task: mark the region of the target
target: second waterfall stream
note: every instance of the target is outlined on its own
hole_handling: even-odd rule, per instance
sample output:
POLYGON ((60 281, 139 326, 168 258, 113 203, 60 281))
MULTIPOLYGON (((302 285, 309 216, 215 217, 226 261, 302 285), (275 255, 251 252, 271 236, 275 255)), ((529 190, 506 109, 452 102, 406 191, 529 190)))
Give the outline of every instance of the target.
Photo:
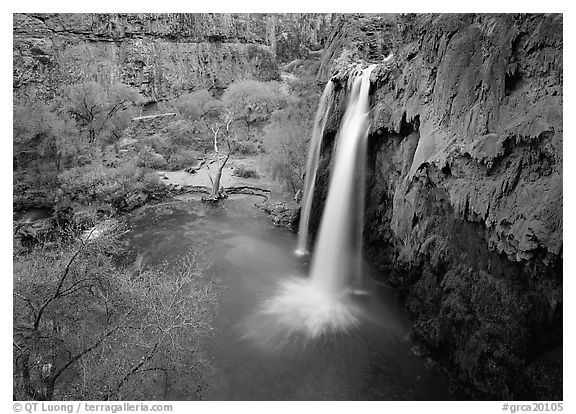
MULTIPOLYGON (((298 333, 305 338, 315 338, 330 332, 344 332, 357 325, 362 312, 354 300, 354 294, 362 290, 362 238, 364 219, 364 192, 366 153, 367 147, 370 76, 376 64, 350 76, 348 83, 346 111, 341 121, 332 152, 332 158, 328 193, 312 254, 309 278, 294 277, 283 282, 275 296, 265 301, 252 322, 249 335, 266 332, 266 339, 274 341, 285 340, 298 333)), ((310 143, 297 254, 306 254, 310 243, 308 229, 311 208, 324 130, 333 99, 333 82, 329 81, 321 99, 310 143)))

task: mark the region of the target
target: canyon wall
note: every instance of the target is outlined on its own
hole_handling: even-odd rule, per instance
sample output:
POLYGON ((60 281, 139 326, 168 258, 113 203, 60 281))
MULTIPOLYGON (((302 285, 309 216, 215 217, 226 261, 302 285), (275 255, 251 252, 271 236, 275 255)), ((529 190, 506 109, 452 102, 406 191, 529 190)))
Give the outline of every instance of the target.
POLYGON ((281 65, 292 61, 295 59, 303 59, 320 56, 334 26, 339 24, 343 19, 343 15, 339 14, 325 13, 291 13, 287 14, 271 14, 270 18, 274 27, 273 47, 277 60, 281 65))
POLYGON ((205 88, 217 93, 235 81, 247 79, 266 81, 279 79, 278 64, 320 53, 334 22, 339 21, 342 16, 333 14, 171 14, 13 14, 13 85, 15 102, 21 102, 34 94, 46 99, 52 98, 61 86, 93 80, 103 85, 119 82, 135 87, 151 101, 167 99, 184 92, 205 88))
POLYGON ((376 265, 395 288, 414 319, 413 337, 423 355, 428 355, 449 371, 457 398, 494 399, 562 400, 562 149, 563 44, 561 15, 441 15, 351 16, 334 29, 323 57, 319 80, 325 81, 331 75, 337 86, 336 102, 326 129, 311 222, 315 232, 326 193, 332 145, 346 102, 346 85, 351 69, 366 62, 381 63, 372 74, 366 223, 364 235, 367 259, 376 265))
POLYGON ((396 288, 414 319, 413 335, 422 354, 431 356, 451 374, 456 395, 462 398, 523 399, 562 399, 562 142, 563 50, 562 15, 401 15, 131 14, 15 14, 13 18, 13 85, 15 104, 36 95, 51 99, 62 85, 94 80, 103 84, 121 82, 135 87, 151 101, 166 100, 185 91, 206 88, 216 92, 241 79, 274 80, 280 76, 276 65, 323 51, 318 79, 322 83, 332 76, 336 84, 335 104, 327 125, 311 220, 314 234, 326 194, 332 144, 346 104, 346 86, 351 70, 359 64, 380 63, 372 77, 365 239, 366 256, 396 288))
POLYGON ((199 89, 223 89, 236 80, 251 79, 265 81, 278 79, 278 70, 272 46, 275 42, 275 24, 271 15, 246 14, 13 14, 13 59, 14 63, 13 84, 16 103, 34 93, 47 98, 52 97, 62 85, 94 80, 104 85, 119 82, 133 86, 152 101, 169 98, 184 91, 199 89))

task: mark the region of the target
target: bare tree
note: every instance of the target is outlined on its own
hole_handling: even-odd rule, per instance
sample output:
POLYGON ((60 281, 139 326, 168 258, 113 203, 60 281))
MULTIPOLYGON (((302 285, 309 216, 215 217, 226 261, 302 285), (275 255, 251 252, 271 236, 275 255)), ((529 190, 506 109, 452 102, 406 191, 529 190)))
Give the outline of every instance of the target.
POLYGON ((60 98, 62 111, 73 117, 80 128, 86 133, 89 145, 95 143, 97 139, 112 141, 117 141, 121 134, 135 114, 136 107, 144 100, 135 88, 119 83, 113 85, 106 89, 96 82, 92 81, 64 87, 60 98))
MULTIPOLYGON (((272 113, 285 103, 285 98, 280 91, 278 82, 260 82, 252 80, 247 80, 234 83, 228 87, 221 99, 214 98, 208 90, 199 90, 181 96, 175 103, 181 114, 189 121, 195 125, 199 124, 205 126, 205 131, 211 134, 213 153, 195 166, 185 169, 191 173, 197 173, 203 167, 207 168, 211 186, 208 197, 203 200, 214 202, 226 197, 225 189, 221 185, 222 173, 231 155, 233 148, 232 144, 238 142, 238 132, 239 124, 245 124, 248 130, 269 120, 272 113), (216 170, 214 174, 210 174, 210 166, 216 162, 216 170), (227 152, 223 154, 222 147, 227 147, 227 152)), ((194 128, 194 134, 201 135, 199 128, 194 128)))
POLYGON ((204 126, 206 130, 211 132, 213 153, 205 158, 196 166, 185 169, 191 173, 196 173, 203 167, 207 168, 207 173, 211 183, 211 187, 209 193, 209 197, 204 199, 207 201, 215 202, 227 196, 220 184, 223 171, 230 157, 232 150, 231 142, 236 140, 237 135, 232 129, 232 124, 234 120, 230 111, 219 100, 212 98, 211 94, 205 90, 200 90, 183 96, 176 102, 176 106, 180 109, 181 114, 194 123, 201 122, 204 126), (216 171, 214 177, 210 172, 210 166, 216 162, 216 171), (221 150, 221 145, 225 145, 228 151, 225 155, 221 150))
POLYGON ((223 170, 230 157, 232 151, 231 148, 231 133, 230 126, 232 122, 232 118, 229 116, 225 116, 221 122, 215 125, 211 125, 210 129, 214 135, 214 153, 213 158, 217 165, 216 173, 214 179, 210 173, 209 164, 208 165, 208 175, 212 185, 210 197, 209 201, 216 201, 227 196, 224 189, 220 184, 223 170), (221 154, 219 143, 218 145, 219 140, 223 140, 227 147, 228 151, 226 155, 221 154))
POLYGON ((193 376, 192 383, 201 381, 198 340, 208 331, 215 304, 214 284, 204 279, 199 255, 193 252, 183 258, 177 266, 146 267, 139 261, 129 269, 119 269, 112 257, 122 251, 120 237, 125 230, 115 222, 108 222, 79 237, 69 246, 60 246, 54 250, 38 249, 24 257, 14 257, 14 380, 15 396, 20 399, 48 400, 57 399, 150 399, 166 394, 168 386, 187 376, 193 376), (156 384, 160 377, 164 387, 161 391, 156 384))

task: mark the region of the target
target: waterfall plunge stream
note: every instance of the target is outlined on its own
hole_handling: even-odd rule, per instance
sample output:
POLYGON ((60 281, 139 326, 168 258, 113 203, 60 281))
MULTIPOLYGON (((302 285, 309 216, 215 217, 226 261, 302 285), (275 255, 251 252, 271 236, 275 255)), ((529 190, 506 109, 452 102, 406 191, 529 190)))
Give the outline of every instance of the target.
MULTIPOLYGON (((203 398, 217 400, 441 400, 449 398, 445 379, 411 352, 412 344, 408 339, 411 323, 402 305, 397 302, 393 290, 384 285, 371 282, 380 274, 366 262, 359 274, 363 192, 361 185, 367 126, 368 71, 349 78, 346 94, 347 106, 331 154, 331 176, 330 187, 312 256, 296 256, 292 253, 296 240, 294 233, 270 226, 266 213, 253 208, 253 198, 233 195, 217 208, 187 199, 141 209, 131 215, 129 239, 131 247, 154 263, 172 262, 191 248, 201 249, 212 264, 206 271, 206 276, 215 282, 219 290, 217 316, 205 347, 211 366, 206 377, 209 392, 203 398), (370 295, 358 295, 353 291, 360 288, 369 291, 370 295)), ((166 399, 189 399, 197 388, 190 386, 187 375, 170 382, 166 399)))
POLYGON ((359 288, 361 283, 362 239, 364 216, 364 200, 366 144, 368 129, 368 123, 370 74, 376 65, 372 65, 353 78, 346 111, 337 136, 333 169, 330 180, 329 189, 312 260, 311 280, 318 289, 334 296, 348 293, 352 289, 359 288))
POLYGON ((316 175, 319 159, 322 139, 329 112, 331 108, 333 100, 333 92, 334 86, 333 82, 329 79, 322 94, 316 115, 309 147, 305 180, 298 234, 298 243, 296 253, 298 255, 303 255, 308 253, 308 231, 310 214, 315 185, 316 175))
MULTIPOLYGON (((283 282, 275 296, 267 300, 252 321, 248 336, 256 335, 275 345, 294 340, 294 333, 307 338, 316 338, 327 332, 344 332, 359 325, 362 309, 354 298, 361 288, 362 276, 362 243, 366 144, 368 124, 370 76, 375 64, 350 78, 346 111, 340 125, 334 148, 329 189, 313 254, 309 279, 291 278, 283 282)), ((309 151, 307 176, 300 231, 297 254, 301 255, 306 252, 308 241, 308 224, 323 133, 332 100, 332 82, 329 82, 324 92, 317 115, 309 151)))

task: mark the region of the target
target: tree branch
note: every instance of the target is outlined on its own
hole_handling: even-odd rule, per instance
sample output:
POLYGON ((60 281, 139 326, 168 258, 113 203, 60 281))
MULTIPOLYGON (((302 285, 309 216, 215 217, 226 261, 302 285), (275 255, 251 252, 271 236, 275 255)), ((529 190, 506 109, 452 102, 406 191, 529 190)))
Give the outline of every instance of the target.
POLYGON ((14 295, 18 297, 27 303, 32 310, 34 320, 37 316, 37 312, 35 307, 29 299, 22 295, 16 292, 14 292, 14 295))
MULTIPOLYGON (((110 336, 116 331, 120 328, 120 325, 116 325, 115 327, 107 331, 100 339, 90 346, 86 348, 74 356, 62 367, 61 367, 51 379, 50 381, 55 384, 56 379, 71 365, 83 356, 95 349, 100 345, 110 336)), ((126 318, 131 312, 125 316, 126 318)))
POLYGON ((166 334, 164 334, 154 345, 148 354, 132 367, 118 383, 114 392, 108 394, 106 400, 109 400, 112 395, 117 395, 120 391, 125 382, 133 375, 137 373, 140 368, 146 363, 152 359, 161 342, 165 339, 166 334))
MULTIPOLYGON (((49 304, 60 296, 62 287, 70 271, 72 265, 74 261, 83 250, 88 245, 82 242, 81 247, 76 251, 67 264, 62 276, 56 289, 54 293, 42 306, 38 312, 35 319, 34 326, 34 330, 38 331, 42 316, 45 310, 49 304)), ((90 234, 91 235, 93 230, 92 230, 90 234)))

